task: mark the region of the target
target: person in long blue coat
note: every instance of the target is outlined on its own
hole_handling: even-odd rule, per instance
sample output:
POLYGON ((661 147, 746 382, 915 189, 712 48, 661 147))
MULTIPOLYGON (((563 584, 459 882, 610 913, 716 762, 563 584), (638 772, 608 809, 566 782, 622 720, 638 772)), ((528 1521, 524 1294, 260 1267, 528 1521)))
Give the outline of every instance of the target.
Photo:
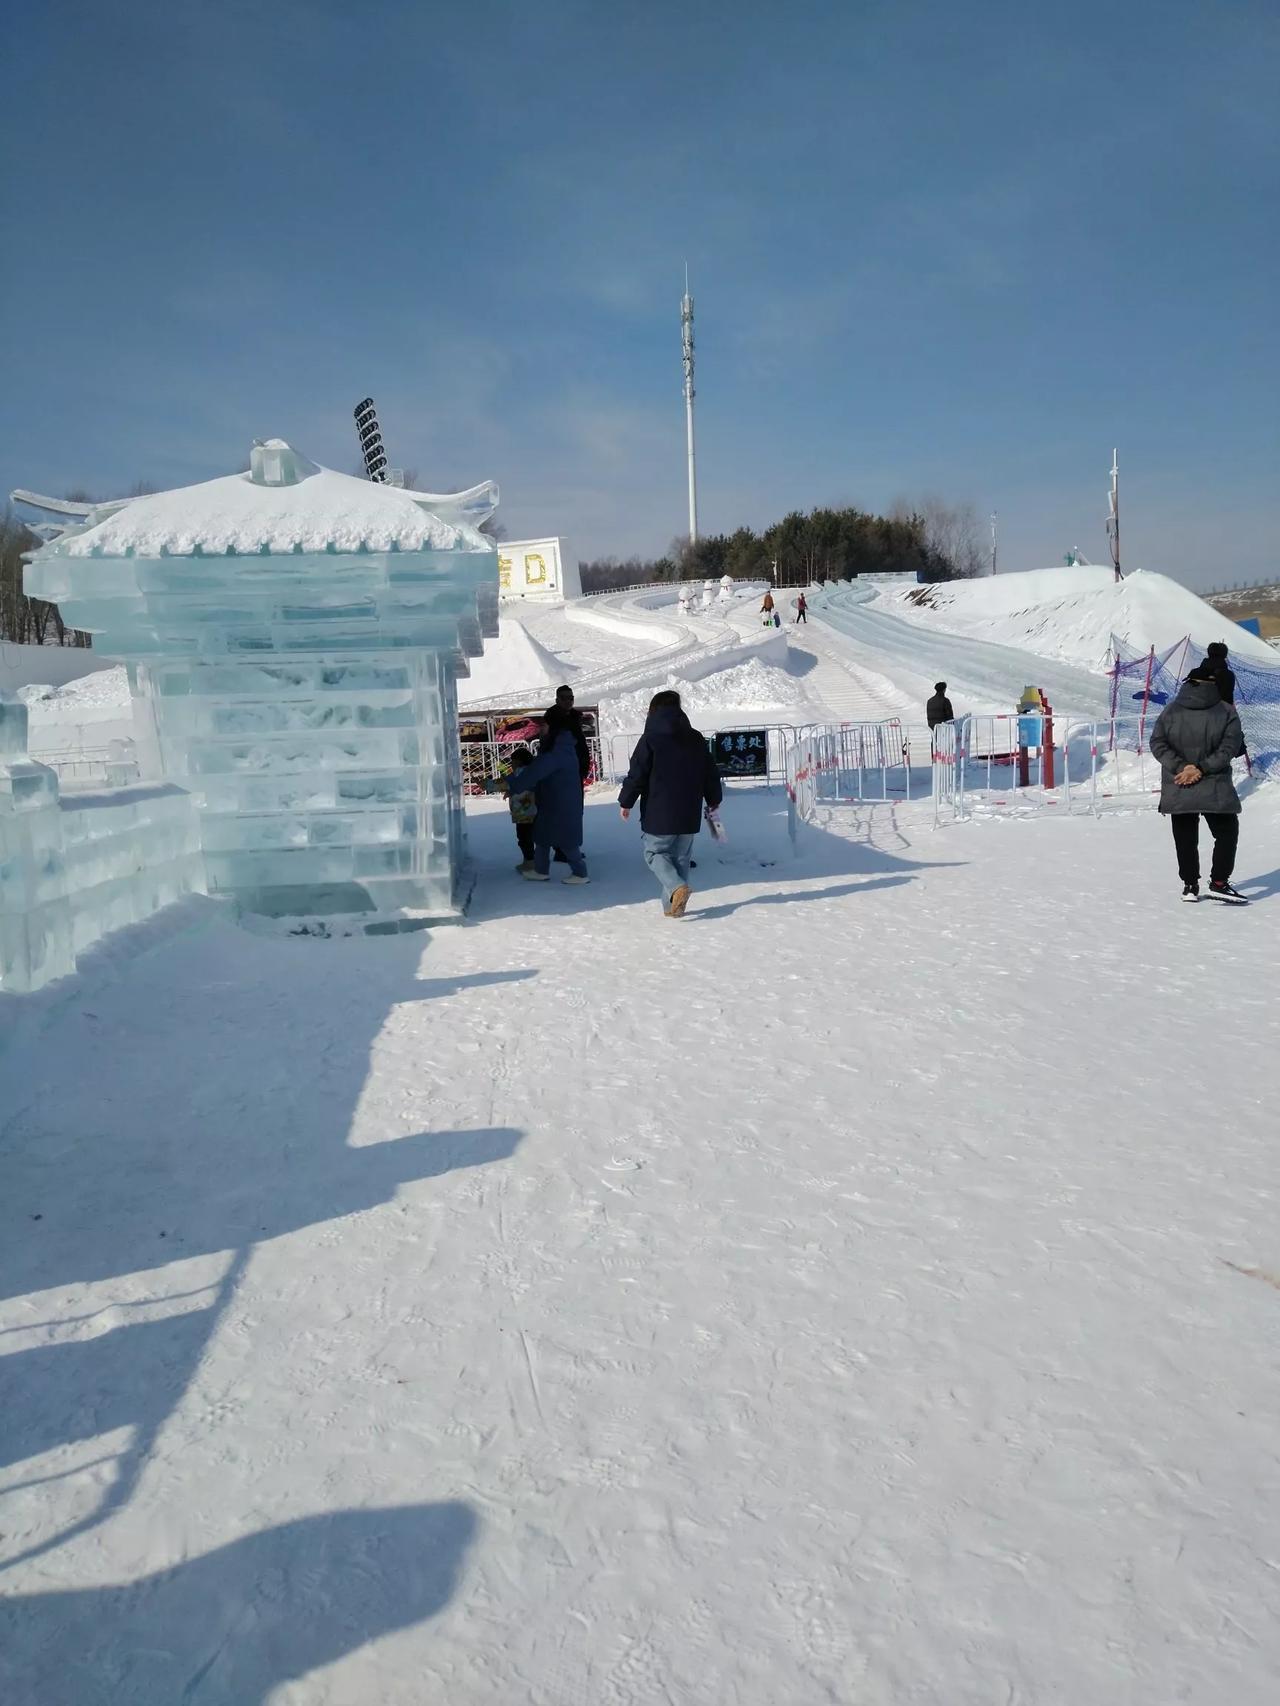
POLYGON ((574 730, 568 715, 557 706, 549 709, 540 723, 540 748, 538 756, 519 773, 520 791, 534 791, 536 800, 533 870, 521 872, 527 881, 549 882, 552 850, 559 847, 570 865, 570 874, 563 880, 568 884, 584 884, 590 880, 582 851, 584 814, 582 782, 574 730))

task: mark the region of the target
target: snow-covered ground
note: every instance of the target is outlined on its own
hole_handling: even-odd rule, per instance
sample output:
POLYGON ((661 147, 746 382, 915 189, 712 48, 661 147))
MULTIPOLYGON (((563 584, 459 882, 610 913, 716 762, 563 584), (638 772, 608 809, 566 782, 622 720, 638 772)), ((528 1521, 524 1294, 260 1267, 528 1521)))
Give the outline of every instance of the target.
MULTIPOLYGON (((631 825, 601 796, 587 810, 589 889, 522 885, 506 812, 482 801, 470 820, 479 881, 466 923, 424 935, 324 941, 257 934, 199 901, 103 944, 79 977, 0 1007, 0 1693, 5 1706, 511 1706, 971 1706, 1270 1705, 1280 1664, 1280 1394, 1274 971, 1280 946, 1280 787, 1247 795, 1238 873, 1252 907, 1181 906, 1167 825, 1152 812, 932 827, 928 808, 838 807, 790 847, 781 792, 731 790, 724 848, 700 842, 690 918, 664 921, 631 825)), ((638 727, 652 687, 676 679, 702 725, 913 714, 940 672, 962 707, 1003 708, 1029 680, 1087 699, 1106 684, 1073 662, 912 623, 844 595, 783 641, 762 634, 752 600, 688 615, 627 598, 519 615, 543 667, 597 696, 612 727, 638 727)))
POLYGON ((1166 826, 1154 816, 926 829, 887 808, 811 830, 793 861, 777 794, 734 795, 725 850, 701 849, 697 911, 683 926, 662 919, 633 833, 605 801, 590 807, 591 889, 519 885, 510 822, 490 808, 473 821, 481 881, 468 923, 424 937, 322 943, 260 937, 199 906, 55 994, 3 1064, 4 1450, 0 1696, 17 1706, 269 1701, 324 1706, 712 1702, 1264 1704, 1280 1663, 1276 1425, 1280 1394, 1273 972, 1280 946, 1279 796, 1259 789, 1245 815, 1242 870, 1261 900, 1247 912, 1179 905, 1166 826))

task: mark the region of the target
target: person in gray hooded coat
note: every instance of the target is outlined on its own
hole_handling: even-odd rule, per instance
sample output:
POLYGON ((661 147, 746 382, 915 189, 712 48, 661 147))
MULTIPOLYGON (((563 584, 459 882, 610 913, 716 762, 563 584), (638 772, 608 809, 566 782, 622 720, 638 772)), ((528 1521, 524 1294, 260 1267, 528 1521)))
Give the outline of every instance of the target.
POLYGON ((1241 804, 1231 776, 1231 763, 1245 748, 1239 713, 1222 701, 1212 665, 1207 663, 1194 667, 1174 701, 1163 710, 1152 732, 1149 749, 1163 769, 1159 812, 1170 817, 1185 901, 1199 900, 1199 817, 1204 816, 1214 842, 1209 895, 1214 898, 1242 905, 1247 900, 1230 883, 1236 855, 1241 804))

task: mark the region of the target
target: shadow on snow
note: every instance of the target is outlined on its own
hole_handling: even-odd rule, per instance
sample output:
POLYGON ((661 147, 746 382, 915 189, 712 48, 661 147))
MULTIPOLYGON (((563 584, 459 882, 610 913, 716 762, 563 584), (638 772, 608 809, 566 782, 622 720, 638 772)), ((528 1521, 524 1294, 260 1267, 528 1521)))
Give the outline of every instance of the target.
POLYGON ((312 1516, 262 1531, 122 1586, 26 1594, 0 1599, 0 1694, 12 1706, 180 1706, 184 1703, 262 1706, 279 1686, 343 1657, 361 1645, 433 1616, 449 1601, 477 1523, 466 1503, 447 1502, 312 1516))
MULTIPOLYGON (((809 886, 815 878, 878 878, 906 882, 923 870, 965 861, 909 858, 915 826, 902 827, 901 808, 888 803, 827 808, 827 825, 803 824, 797 849, 788 837, 786 796, 781 790, 729 789, 722 812, 729 840, 718 845, 705 833, 698 836, 693 850, 698 869, 691 874, 696 904, 689 917, 724 918, 748 906, 828 899, 887 886, 885 881, 849 881, 822 891, 809 886), (763 882, 785 884, 770 895, 718 898, 716 892, 763 882)), ((558 877, 567 867, 553 865, 551 884, 526 883, 513 870, 518 853, 509 816, 495 811, 473 814, 468 824, 478 880, 469 922, 476 926, 494 918, 520 916, 568 916, 622 907, 653 905, 659 891, 641 856, 639 811, 624 823, 612 798, 603 794, 588 800, 584 828, 584 848, 592 881, 589 887, 563 886, 558 877)))
POLYGON ((1 1569, 40 1555, 101 1523, 130 1499, 160 1431, 182 1398, 259 1243, 384 1205, 404 1186, 511 1157, 522 1135, 511 1128, 424 1131, 354 1148, 348 1142, 374 1044, 394 1008, 407 1002, 464 997, 469 988, 536 976, 523 970, 443 979, 418 978, 423 937, 323 943, 258 937, 223 920, 197 939, 176 938, 128 967, 128 975, 95 989, 76 982, 49 1019, 37 1058, 66 1068, 29 1078, 12 1052, 0 1065, 0 1105, 15 1109, 0 1131, 0 1297, 52 1292, 0 1335, 1 1467, 126 1429, 127 1443, 108 1452, 116 1472, 91 1511, 27 1538, 3 1511, 10 1494, 79 1474, 88 1465, 32 1464, 33 1473, 0 1489, 0 1533, 9 1532, 1 1569), (146 1278, 146 1271, 217 1254, 228 1258, 219 1278, 146 1278), (134 1276, 122 1294, 85 1298, 84 1286, 134 1276), (15 1336, 75 1334, 5 1352, 15 1336), (181 1312, 140 1320, 137 1316, 178 1304, 181 1312))

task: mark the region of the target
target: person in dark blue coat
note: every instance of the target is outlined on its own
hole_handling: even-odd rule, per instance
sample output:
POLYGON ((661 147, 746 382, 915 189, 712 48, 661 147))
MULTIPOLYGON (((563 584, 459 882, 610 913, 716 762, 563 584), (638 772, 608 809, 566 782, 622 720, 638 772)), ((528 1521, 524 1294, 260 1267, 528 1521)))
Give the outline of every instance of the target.
POLYGON ((640 801, 643 857, 662 889, 665 916, 683 917, 690 897, 689 875, 694 840, 702 821, 703 807, 718 808, 724 795, 719 774, 704 737, 690 725, 674 689, 658 693, 651 702, 645 730, 633 753, 629 771, 618 798, 624 820, 640 801))
POLYGON ((528 880, 547 883, 553 847, 561 848, 570 866, 570 874, 563 880, 568 884, 584 884, 590 880, 582 851, 584 810, 581 777, 573 727, 566 712, 552 706, 540 722, 540 754, 518 774, 521 792, 534 791, 537 811, 533 824, 534 836, 533 870, 520 873, 528 880))

